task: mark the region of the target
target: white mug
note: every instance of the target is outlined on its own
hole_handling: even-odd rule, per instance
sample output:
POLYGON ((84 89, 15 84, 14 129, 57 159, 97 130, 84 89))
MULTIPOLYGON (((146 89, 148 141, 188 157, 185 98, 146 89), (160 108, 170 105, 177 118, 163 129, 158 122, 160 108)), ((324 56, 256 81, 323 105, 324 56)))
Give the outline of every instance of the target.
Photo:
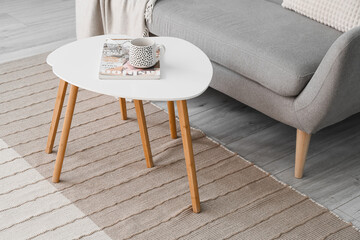
POLYGON ((164 45, 160 44, 156 44, 155 41, 150 38, 139 38, 135 39, 130 42, 129 57, 129 64, 137 68, 149 68, 155 65, 159 60, 161 56, 165 53, 165 49, 164 45), (160 51, 159 55, 158 51, 160 51))

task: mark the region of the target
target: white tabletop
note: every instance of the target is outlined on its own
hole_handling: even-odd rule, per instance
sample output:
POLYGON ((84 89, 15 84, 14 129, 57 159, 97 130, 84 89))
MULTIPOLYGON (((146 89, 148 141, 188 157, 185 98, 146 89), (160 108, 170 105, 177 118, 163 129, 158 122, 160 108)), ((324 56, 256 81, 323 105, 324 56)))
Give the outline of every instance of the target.
POLYGON ((52 66, 54 74, 69 83, 74 85, 91 91, 113 96, 127 98, 143 100, 157 100, 161 101, 182 100, 193 98, 203 93, 209 87, 213 72, 212 66, 207 56, 196 46, 182 39, 167 37, 157 37, 153 38, 156 43, 160 43, 165 45, 166 51, 161 61, 161 80, 100 80, 98 76, 103 45, 106 38, 126 38, 126 36, 112 35, 105 35, 79 40, 68 44, 59 48, 50 54, 47 59, 47 63, 52 66))

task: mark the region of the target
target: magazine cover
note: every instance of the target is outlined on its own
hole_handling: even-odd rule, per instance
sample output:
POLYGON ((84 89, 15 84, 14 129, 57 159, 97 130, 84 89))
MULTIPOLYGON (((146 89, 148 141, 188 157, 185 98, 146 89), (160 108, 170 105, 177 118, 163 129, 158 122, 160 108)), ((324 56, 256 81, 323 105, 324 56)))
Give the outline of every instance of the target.
POLYGON ((104 44, 101 61, 99 73, 99 79, 106 80, 111 79, 115 80, 138 79, 147 79, 151 80, 156 79, 160 79, 160 61, 156 63, 153 67, 144 69, 136 68, 132 66, 128 63, 129 57, 129 51, 130 43, 131 39, 106 39, 104 44))

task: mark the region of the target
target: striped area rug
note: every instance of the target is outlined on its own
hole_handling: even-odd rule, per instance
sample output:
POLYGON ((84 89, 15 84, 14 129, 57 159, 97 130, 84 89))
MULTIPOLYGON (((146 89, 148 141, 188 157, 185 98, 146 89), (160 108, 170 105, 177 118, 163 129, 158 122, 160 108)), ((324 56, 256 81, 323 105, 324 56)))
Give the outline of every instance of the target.
POLYGON ((327 210, 273 178, 268 174, 206 137, 202 132, 193 129, 192 132, 202 211, 199 215, 192 212, 181 139, 171 140, 166 113, 150 103, 144 105, 154 159, 155 167, 150 169, 146 168, 134 107, 131 103, 127 104, 129 120, 121 121, 118 102, 114 98, 83 90, 79 92, 60 183, 56 184, 50 182, 56 156, 59 132, 52 155, 44 152, 58 84, 58 80, 45 63, 46 54, 0 65, 0 239, 360 239, 360 233, 327 210))

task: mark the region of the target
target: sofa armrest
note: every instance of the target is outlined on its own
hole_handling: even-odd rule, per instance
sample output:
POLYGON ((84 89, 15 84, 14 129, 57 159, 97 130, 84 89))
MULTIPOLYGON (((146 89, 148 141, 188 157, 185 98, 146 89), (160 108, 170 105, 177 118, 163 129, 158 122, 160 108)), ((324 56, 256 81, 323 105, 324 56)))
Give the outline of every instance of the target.
POLYGON ((341 35, 333 44, 328 51, 311 80, 294 102, 294 106, 297 117, 302 130, 308 133, 313 133, 325 127, 338 122, 356 113, 360 112, 360 26, 341 35))

